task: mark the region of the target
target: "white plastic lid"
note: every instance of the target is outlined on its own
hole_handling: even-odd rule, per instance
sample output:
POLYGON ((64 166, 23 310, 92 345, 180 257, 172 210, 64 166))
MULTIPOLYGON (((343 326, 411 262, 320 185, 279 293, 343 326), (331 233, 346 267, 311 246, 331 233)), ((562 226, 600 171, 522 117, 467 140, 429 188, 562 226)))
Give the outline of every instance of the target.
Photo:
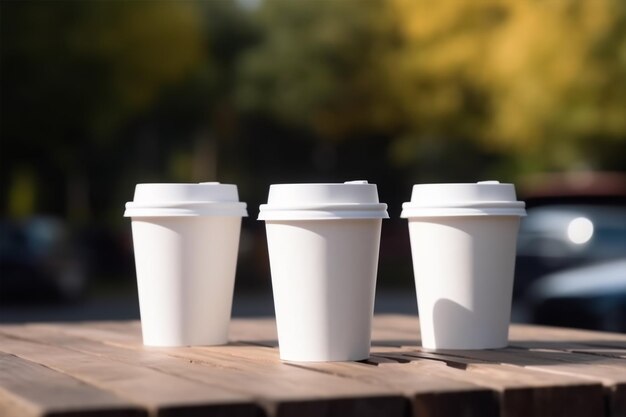
POLYGON ((514 184, 500 183, 496 181, 484 181, 476 183, 444 184, 417 184, 413 186, 411 201, 403 204, 402 218, 424 217, 475 216, 526 216, 525 203, 517 200, 514 184))
POLYGON ((349 181, 344 183, 306 184, 281 184, 271 185, 268 198, 268 203, 260 206, 259 220, 304 220, 327 219, 358 219, 389 218, 387 211, 387 205, 379 202, 376 184, 370 184, 366 181, 349 181))
POLYGON ((247 216, 246 203, 240 202, 236 185, 228 184, 221 184, 217 182, 204 182, 199 184, 191 183, 159 183, 137 184, 133 201, 126 203, 125 217, 210 216, 247 216))

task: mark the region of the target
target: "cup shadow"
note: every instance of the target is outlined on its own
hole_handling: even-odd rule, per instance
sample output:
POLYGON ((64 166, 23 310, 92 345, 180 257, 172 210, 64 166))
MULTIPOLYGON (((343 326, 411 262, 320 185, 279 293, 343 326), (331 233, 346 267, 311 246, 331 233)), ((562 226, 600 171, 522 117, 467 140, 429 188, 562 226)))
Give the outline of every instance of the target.
POLYGON ((272 339, 267 339, 265 340, 261 339, 257 339, 249 340, 242 339, 238 340, 229 341, 226 346, 230 347, 249 346, 258 346, 267 347, 278 348, 278 340, 272 339))
MULTIPOLYGON (((372 346, 382 348, 372 355, 395 360, 401 363, 408 363, 424 359, 440 361, 452 367, 464 369, 471 364, 507 364, 519 366, 534 366, 568 364, 591 364, 602 361, 607 361, 618 366, 622 364, 626 370, 626 343, 622 340, 534 340, 525 341, 521 340, 509 341, 508 346, 498 349, 471 350, 443 349, 426 349, 419 346, 420 341, 415 339, 397 340, 373 340, 372 346), (383 347, 408 347, 404 351, 393 350, 385 351, 383 347)), ((450 300, 441 300, 435 305, 434 318, 436 322, 438 316, 445 316, 445 322, 454 322, 456 328, 473 338, 477 337, 475 333, 471 333, 471 325, 475 323, 473 313, 462 306, 450 300)), ((436 327, 434 336, 437 342, 446 341, 450 334, 449 330, 436 327)))
POLYGON ((420 346, 421 341, 418 339, 385 339, 383 340, 372 340, 371 345, 373 347, 394 347, 415 346, 420 346))
MULTIPOLYGON (((372 341, 372 347, 384 348, 370 354, 370 358, 363 361, 370 363, 377 363, 381 357, 401 364, 424 360, 431 360, 443 362, 448 366, 463 370, 472 364, 506 364, 520 366, 534 366, 568 364, 592 364, 600 361, 613 360, 622 362, 626 370, 626 357, 620 357, 621 354, 626 355, 626 349, 612 349, 607 353, 604 348, 610 341, 600 340, 544 341, 524 342, 524 347, 519 346, 519 342, 514 342, 505 348, 480 350, 430 350, 419 347, 414 339, 376 340, 372 341), (384 350, 385 347, 394 348, 416 346, 402 352, 396 349, 384 350), (580 345, 581 349, 562 348, 574 345, 580 345), (582 347, 589 347, 588 351, 582 347)), ((239 346, 260 346, 270 348, 278 348, 278 340, 259 340, 230 342, 227 346, 235 348, 239 346)))
MULTIPOLYGON (((600 352, 596 353, 592 351, 587 352, 577 351, 572 352, 556 350, 536 350, 508 347, 500 349, 476 350, 427 350, 420 348, 402 352, 381 350, 372 355, 393 359, 401 363, 408 363, 425 359, 443 362, 452 367, 463 369, 472 364, 505 364, 525 367, 529 366, 585 364, 591 364, 608 360, 624 361, 626 358, 600 352)), ((591 344, 595 341, 587 341, 591 344)), ((624 365, 626 370, 626 361, 624 365)))

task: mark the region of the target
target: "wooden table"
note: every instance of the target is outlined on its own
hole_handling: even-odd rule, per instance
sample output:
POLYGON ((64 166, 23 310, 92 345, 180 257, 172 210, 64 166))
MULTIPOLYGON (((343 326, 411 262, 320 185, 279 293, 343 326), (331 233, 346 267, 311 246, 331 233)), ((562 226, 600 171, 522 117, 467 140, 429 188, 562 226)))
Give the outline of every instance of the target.
POLYGON ((523 325, 511 325, 510 347, 501 350, 426 352, 418 346, 418 319, 410 316, 387 315, 374 318, 372 355, 367 361, 339 363, 284 363, 279 360, 274 321, 270 319, 236 319, 231 326, 231 342, 228 346, 185 348, 147 348, 142 346, 139 322, 89 322, 65 324, 0 325, 0 416, 242 416, 481 416, 626 416, 626 335, 523 325))

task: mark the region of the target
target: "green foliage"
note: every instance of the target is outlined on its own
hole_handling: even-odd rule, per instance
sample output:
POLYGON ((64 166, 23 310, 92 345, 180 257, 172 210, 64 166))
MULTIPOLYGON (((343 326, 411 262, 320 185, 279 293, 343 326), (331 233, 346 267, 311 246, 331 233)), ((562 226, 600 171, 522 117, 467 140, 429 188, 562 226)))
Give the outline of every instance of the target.
POLYGON ((388 130, 396 117, 394 103, 388 99, 385 87, 387 74, 382 65, 388 50, 397 40, 388 9, 384 1, 299 1, 280 0, 264 2, 257 15, 264 35, 262 42, 241 58, 238 92, 239 103, 245 110, 269 114, 285 123, 310 126, 323 136, 337 137, 374 130, 388 130))
POLYGON ((2 48, 3 100, 11 104, 5 119, 27 123, 7 131, 17 135, 30 125, 39 128, 42 123, 58 139, 70 132, 79 137, 72 144, 103 134, 109 136, 127 118, 145 109, 158 95, 163 86, 178 80, 196 66, 201 56, 200 23, 191 4, 183 2, 60 2, 28 1, 4 3, 2 7, 2 48), (15 105, 22 105, 30 110, 28 116, 17 114, 19 110, 15 105))
MULTIPOLYGON (((461 180, 494 174, 510 180, 529 172, 583 167, 626 170, 623 154, 626 142, 626 2, 619 0, 438 1, 414 0, 265 0, 248 9, 235 0, 193 1, 28 1, 0 3, 1 90, 0 197, 12 199, 0 209, 23 212, 28 204, 63 212, 57 201, 71 190, 71 183, 97 185, 98 189, 126 195, 132 182, 151 180, 191 181, 215 174, 244 183, 265 183, 267 178, 285 175, 306 179, 324 171, 338 177, 362 171, 362 166, 377 166, 377 174, 425 180, 461 180), (303 137, 301 149, 285 146, 290 137, 303 137), (291 153, 277 164, 278 151, 289 148, 291 153), (372 161, 346 160, 353 154, 372 161)), ((93 207, 106 206, 111 202, 105 196, 90 203, 93 207)))
POLYGON ((420 160, 419 146, 410 144, 435 137, 439 140, 471 140, 489 152, 497 152, 515 159, 532 159, 533 163, 516 165, 531 170, 583 166, 602 167, 602 158, 591 160, 586 150, 591 140, 600 144, 626 139, 626 3, 619 0, 525 2, 396 0, 386 1, 267 1, 258 16, 266 35, 261 43, 242 58, 239 98, 245 109, 265 112, 285 122, 307 125, 325 137, 358 137, 363 132, 377 131, 397 140, 390 153, 391 163, 409 166, 420 160))
MULTIPOLYGON (((114 169, 120 158, 104 153, 123 138, 120 133, 129 123, 149 110, 165 89, 189 77, 197 70, 204 56, 201 19, 193 2, 133 2, 24 1, 19 2, 2 2, 0 32, 2 89, 0 96, 2 112, 0 166, 0 185, 3 190, 22 189, 21 169, 27 169, 33 174, 30 183, 37 187, 39 207, 56 211, 66 195, 71 202, 72 182, 90 183, 95 178, 104 176, 105 172, 90 172, 105 169, 109 171, 109 183, 119 171, 114 169)), ((10 200, 3 209, 14 211, 10 200)))

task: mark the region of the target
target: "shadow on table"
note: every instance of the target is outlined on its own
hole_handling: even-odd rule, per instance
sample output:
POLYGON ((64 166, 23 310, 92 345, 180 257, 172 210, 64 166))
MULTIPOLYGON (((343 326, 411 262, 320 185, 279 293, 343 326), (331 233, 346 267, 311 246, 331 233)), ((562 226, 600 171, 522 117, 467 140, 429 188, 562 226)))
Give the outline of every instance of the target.
POLYGON ((278 341, 269 339, 265 340, 258 340, 254 339, 256 340, 242 340, 234 342, 228 344, 228 346, 240 346, 251 345, 267 347, 278 348, 278 341))
MULTIPOLYGON (((451 366, 462 368, 475 363, 501 363, 522 366, 593 363, 608 358, 591 352, 569 352, 571 345, 611 346, 610 342, 597 340, 577 341, 556 341, 550 340, 524 343, 512 342, 507 348, 483 350, 463 350, 441 349, 434 351, 417 347, 412 351, 411 346, 416 346, 416 340, 383 340, 373 340, 372 345, 376 347, 406 347, 405 351, 391 350, 387 353, 379 351, 375 355, 388 357, 400 362, 426 359, 442 361, 451 366)), ((497 302, 493 300, 483 300, 483 303, 478 303, 476 309, 470 310, 454 301, 446 299, 436 301, 433 312, 435 342, 439 345, 458 345, 461 340, 473 344, 490 337, 492 331, 505 331, 508 327, 508 318, 499 317, 488 310, 480 311, 483 304, 497 302)), ((504 304, 492 310, 507 310, 504 304)), ((625 345, 616 341, 618 347, 625 345)))
POLYGON ((371 343, 372 348, 373 347, 414 347, 422 345, 420 339, 385 339, 379 340, 373 339, 371 343))
MULTIPOLYGON (((586 346, 602 345, 607 341, 599 340, 586 340, 584 341, 565 341, 561 342, 543 341, 535 342, 542 348, 530 348, 508 347, 501 349, 473 350, 429 350, 418 347, 401 351, 381 349, 371 355, 392 359, 400 363, 408 363, 423 360, 433 360, 443 362, 449 366, 465 370, 469 365, 478 364, 506 364, 525 367, 529 366, 587 364, 591 364, 604 361, 606 365, 616 361, 623 361, 619 351, 605 352, 601 350, 596 351, 592 350, 577 350, 573 352, 566 350, 559 350, 559 347, 573 343, 586 346)), ((381 347, 388 346, 387 341, 382 344, 375 341, 372 345, 381 347)), ((397 345, 412 346, 402 343, 408 341, 397 341, 397 345)), ((622 353, 626 355, 626 350, 622 353)))

